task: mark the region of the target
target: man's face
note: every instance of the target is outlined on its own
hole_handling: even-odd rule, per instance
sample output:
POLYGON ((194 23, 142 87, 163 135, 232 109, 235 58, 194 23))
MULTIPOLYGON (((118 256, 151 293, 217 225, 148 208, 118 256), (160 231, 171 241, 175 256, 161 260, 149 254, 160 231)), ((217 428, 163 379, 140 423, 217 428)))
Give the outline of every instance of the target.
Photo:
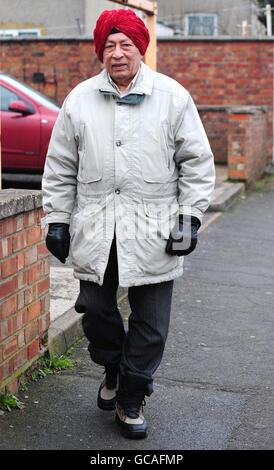
POLYGON ((139 69, 142 57, 139 50, 129 38, 124 33, 116 33, 108 36, 105 45, 103 55, 103 62, 106 69, 112 78, 117 84, 124 88, 128 86, 138 71, 139 69))

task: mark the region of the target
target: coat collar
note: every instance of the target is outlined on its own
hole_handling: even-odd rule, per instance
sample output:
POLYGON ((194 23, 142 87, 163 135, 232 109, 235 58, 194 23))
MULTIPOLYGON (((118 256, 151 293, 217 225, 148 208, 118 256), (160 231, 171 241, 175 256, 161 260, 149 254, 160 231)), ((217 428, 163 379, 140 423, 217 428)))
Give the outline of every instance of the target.
MULTIPOLYGON (((128 93, 129 94, 137 94, 144 95, 142 94, 150 95, 152 94, 153 82, 153 71, 145 64, 141 61, 140 72, 136 81, 134 85, 128 93)), ((97 76, 98 80, 96 88, 102 92, 108 92, 113 93, 114 89, 110 82, 109 82, 106 69, 105 69, 97 76)))

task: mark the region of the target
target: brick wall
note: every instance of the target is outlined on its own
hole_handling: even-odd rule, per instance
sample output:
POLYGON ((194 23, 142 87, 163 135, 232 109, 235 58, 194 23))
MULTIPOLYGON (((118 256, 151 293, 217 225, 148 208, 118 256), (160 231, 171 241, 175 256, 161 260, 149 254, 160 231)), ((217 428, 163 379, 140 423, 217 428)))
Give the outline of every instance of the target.
MULTIPOLYGON (((268 161, 272 160, 273 86, 273 39, 225 39, 219 38, 207 40, 180 38, 178 39, 159 39, 157 53, 158 71, 173 77, 190 91, 197 105, 233 105, 268 106, 267 121, 266 148, 268 161)), ((1 40, 2 52, 1 69, 20 79, 24 80, 61 104, 67 94, 77 83, 98 73, 101 69, 101 65, 94 52, 93 40, 89 39, 78 38, 74 39, 25 39, 1 40), (45 74, 46 84, 33 84, 33 73, 39 71, 45 74)), ((223 153, 227 146, 225 123, 226 116, 222 115, 223 122, 219 122, 220 112, 216 110, 216 115, 210 114, 210 119, 207 114, 202 114, 205 126, 210 129, 210 141, 213 147, 217 149, 218 159, 225 160, 223 153), (215 134, 213 133, 214 125, 217 125, 215 134)))
POLYGON ((44 352, 47 345, 47 332, 50 320, 49 305, 50 298, 49 293, 49 255, 44 242, 44 238, 40 225, 40 220, 42 215, 40 191, 17 190, 11 189, 0 192, 0 308, 0 390, 7 390, 16 394, 20 375, 44 352))
POLYGON ((248 184, 252 184, 263 174, 266 161, 265 145, 266 141, 265 137, 266 131, 266 112, 264 108, 242 107, 228 110, 228 175, 231 180, 236 179, 240 179, 245 180, 248 184))
POLYGON ((214 156, 215 162, 222 163, 227 163, 228 149, 228 114, 227 112, 229 108, 228 106, 212 106, 198 105, 198 110, 207 134, 214 156))
MULTIPOLYGON (((266 149, 268 161, 272 161, 272 139, 273 133, 272 129, 273 117, 273 40, 250 39, 240 40, 217 39, 213 40, 187 40, 163 40, 158 42, 158 70, 174 78, 189 90, 198 105, 230 105, 268 106, 267 120, 266 149)), ((221 114, 217 111, 217 117, 221 114)), ((219 122, 218 128, 222 128, 219 122)))
POLYGON ((24 40, 19 40, 0 41, 2 47, 1 70, 29 84, 57 102, 61 105, 69 91, 80 82, 100 72, 101 66, 94 52, 93 41, 67 40, 24 40), (37 84, 33 83, 33 73, 38 72, 44 73, 46 80, 45 84, 37 84))
POLYGON ((231 180, 244 180, 249 186, 263 175, 266 164, 266 153, 267 111, 267 107, 263 106, 234 106, 216 105, 208 106, 199 104, 198 109, 204 124, 216 162, 227 163, 228 169, 228 178, 231 180))

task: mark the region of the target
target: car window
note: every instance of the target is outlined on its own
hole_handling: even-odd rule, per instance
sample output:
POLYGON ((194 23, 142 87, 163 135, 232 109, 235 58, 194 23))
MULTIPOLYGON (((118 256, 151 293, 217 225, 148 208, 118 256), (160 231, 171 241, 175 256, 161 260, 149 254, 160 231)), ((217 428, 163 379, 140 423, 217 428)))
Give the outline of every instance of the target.
POLYGON ((20 97, 6 88, 2 86, 0 86, 1 100, 1 111, 8 111, 9 106, 10 102, 14 101, 15 100, 19 100, 20 98, 20 97))
POLYGON ((8 83, 15 87, 20 91, 29 96, 30 98, 51 109, 58 110, 58 112, 60 108, 50 99, 49 98, 30 86, 23 82, 7 75, 0 75, 0 78, 3 78, 8 83))
POLYGON ((5 87, 1 85, 0 86, 1 106, 1 111, 8 111, 10 103, 15 100, 20 100, 26 103, 28 106, 31 112, 33 113, 34 111, 33 107, 22 98, 18 95, 5 87))

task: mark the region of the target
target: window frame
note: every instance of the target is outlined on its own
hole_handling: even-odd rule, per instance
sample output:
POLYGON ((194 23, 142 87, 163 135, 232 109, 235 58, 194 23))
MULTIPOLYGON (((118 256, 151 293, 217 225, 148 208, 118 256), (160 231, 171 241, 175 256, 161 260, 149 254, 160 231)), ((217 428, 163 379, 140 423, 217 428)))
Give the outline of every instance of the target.
POLYGON ((197 36, 204 37, 209 35, 201 34, 197 35, 193 35, 189 33, 189 18, 192 17, 213 17, 213 34, 209 36, 212 37, 216 37, 218 34, 218 14, 216 13, 187 13, 189 14, 185 14, 184 21, 185 24, 184 31, 185 36, 197 36))
POLYGON ((9 37, 19 37, 24 38, 22 37, 29 36, 36 37, 41 36, 41 29, 39 28, 13 28, 8 29, 0 29, 0 37, 4 37, 2 38, 9 37))

